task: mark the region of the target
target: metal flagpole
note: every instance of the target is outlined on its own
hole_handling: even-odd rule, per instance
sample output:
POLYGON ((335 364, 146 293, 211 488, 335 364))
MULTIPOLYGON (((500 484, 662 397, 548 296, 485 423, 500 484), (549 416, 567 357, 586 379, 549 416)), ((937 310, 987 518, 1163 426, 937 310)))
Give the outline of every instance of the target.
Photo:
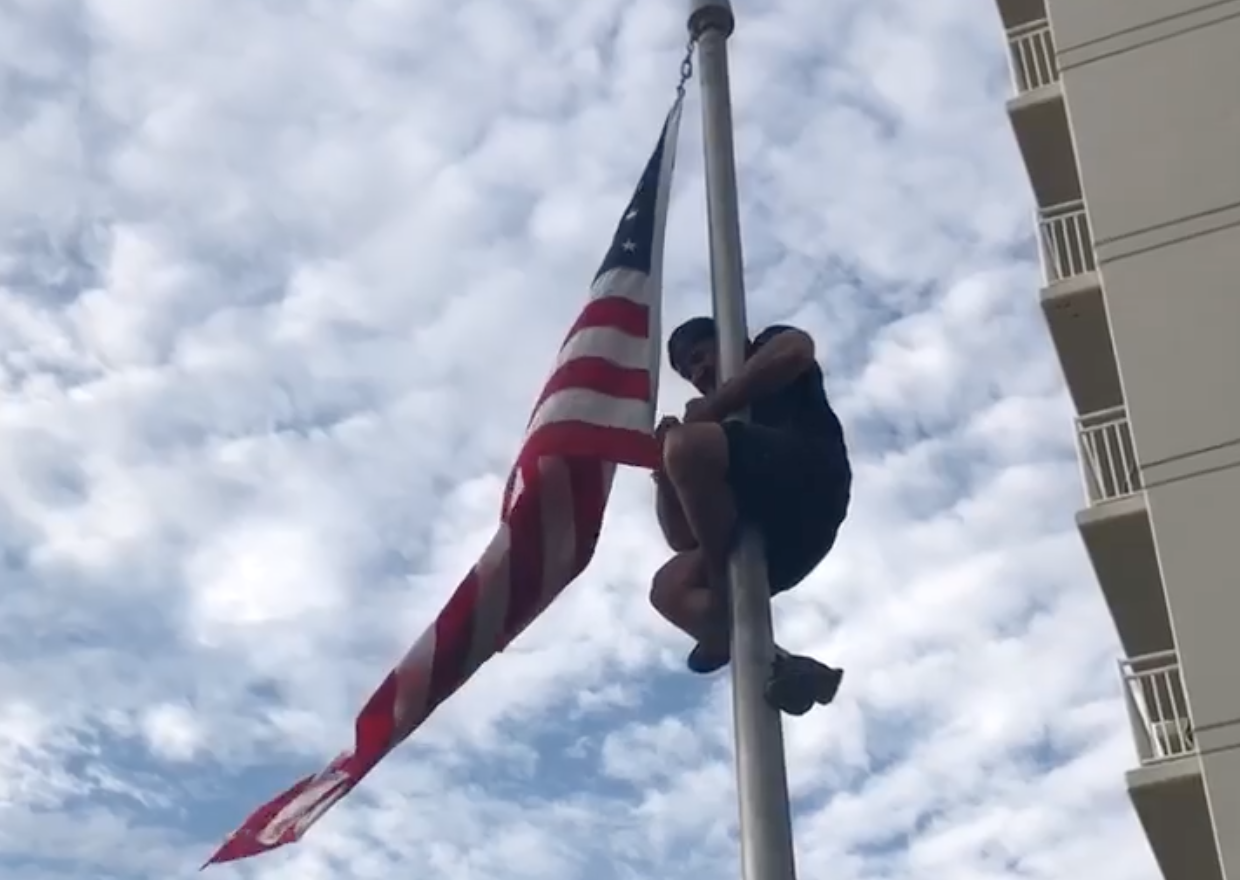
MULTIPOLYGON (((743 880, 796 880, 783 739, 779 712, 767 703, 764 692, 774 658, 770 597, 761 537, 747 528, 729 566, 732 619, 732 672, 741 854, 743 880)), ((689 32, 698 42, 703 121, 713 304, 720 349, 720 381, 733 377, 743 364, 748 336, 745 304, 727 50, 727 40, 736 26, 730 0, 690 0, 689 32)))

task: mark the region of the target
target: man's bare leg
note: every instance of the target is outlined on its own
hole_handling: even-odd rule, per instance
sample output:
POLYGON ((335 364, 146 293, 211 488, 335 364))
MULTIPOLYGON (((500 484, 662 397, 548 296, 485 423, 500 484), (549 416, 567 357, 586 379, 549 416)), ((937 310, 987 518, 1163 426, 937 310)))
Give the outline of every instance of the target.
POLYGON ((663 471, 674 491, 684 518, 694 536, 707 590, 697 590, 687 594, 688 614, 700 615, 698 643, 689 659, 690 668, 704 675, 727 664, 730 653, 729 598, 727 578, 728 559, 738 533, 739 522, 737 504, 728 480, 728 441, 722 426, 714 423, 695 423, 676 427, 665 435, 663 449, 663 471))
POLYGON ((727 437, 721 425, 714 423, 692 423, 674 428, 666 436, 663 448, 664 472, 674 488, 680 507, 701 551, 711 586, 725 596, 728 557, 738 536, 738 513, 735 498, 727 480, 729 463, 727 437))
POLYGON ((650 594, 651 605, 669 622, 697 642, 709 637, 713 595, 710 591, 702 551, 694 549, 676 555, 661 567, 654 577, 650 594))
MULTIPOLYGON (((726 566, 737 533, 738 511, 727 477, 729 460, 726 435, 717 424, 697 423, 673 428, 664 435, 664 467, 655 480, 659 486, 659 518, 666 537, 679 552, 656 573, 650 595, 652 604, 663 617, 698 643, 688 660, 691 669, 704 674, 724 667, 730 660, 726 566)), ((838 692, 843 673, 809 657, 796 656, 775 645, 776 659, 766 694, 768 702, 791 715, 802 715, 816 704, 828 705, 838 692)))
MULTIPOLYGON (((730 658, 729 645, 711 643, 719 637, 713 603, 719 600, 709 587, 702 554, 695 549, 675 555, 655 574, 650 595, 651 604, 667 621, 704 647, 707 655, 699 658, 707 667, 698 671, 708 672, 723 667, 730 658)), ((767 689, 768 699, 780 709, 794 715, 802 715, 816 704, 825 705, 833 699, 839 687, 843 673, 810 658, 793 655, 776 645, 776 664, 767 689)))
POLYGON ((667 475, 660 471, 654 474, 657 496, 656 503, 658 520, 665 539, 671 548, 678 553, 683 553, 697 548, 697 540, 684 517, 675 489, 667 475))

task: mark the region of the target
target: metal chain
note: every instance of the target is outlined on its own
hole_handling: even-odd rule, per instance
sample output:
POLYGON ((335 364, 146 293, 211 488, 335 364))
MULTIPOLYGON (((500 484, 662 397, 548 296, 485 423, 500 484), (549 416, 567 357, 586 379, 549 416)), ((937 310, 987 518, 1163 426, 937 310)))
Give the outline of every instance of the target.
POLYGON ((677 88, 677 93, 678 97, 683 98, 686 92, 686 84, 692 78, 694 70, 693 65, 693 58, 697 41, 697 36, 691 36, 687 43, 684 56, 680 66, 680 76, 677 88))

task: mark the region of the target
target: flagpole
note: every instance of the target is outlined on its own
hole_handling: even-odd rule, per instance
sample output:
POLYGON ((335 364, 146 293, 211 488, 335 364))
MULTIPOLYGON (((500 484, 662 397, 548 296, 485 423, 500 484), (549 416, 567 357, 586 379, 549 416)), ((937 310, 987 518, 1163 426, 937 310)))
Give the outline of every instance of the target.
MULTIPOLYGON (((732 619, 732 674, 742 880, 795 880, 795 866, 783 739, 779 712, 767 704, 764 693, 774 656, 769 589, 761 537, 747 528, 729 566, 732 619)), ((720 348, 720 379, 725 380, 736 374, 743 364, 748 336, 745 302, 727 51, 727 40, 736 26, 730 0, 690 0, 689 32, 698 40, 713 303, 720 348)))

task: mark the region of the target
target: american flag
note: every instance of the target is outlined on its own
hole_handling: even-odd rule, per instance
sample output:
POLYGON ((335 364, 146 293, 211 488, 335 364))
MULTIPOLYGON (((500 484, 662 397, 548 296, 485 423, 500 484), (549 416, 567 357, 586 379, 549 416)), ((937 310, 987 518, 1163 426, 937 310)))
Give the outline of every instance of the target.
POLYGON ((383 759, 486 662, 524 631, 592 560, 617 464, 654 468, 659 452, 653 433, 660 355, 661 276, 667 210, 681 111, 679 98, 671 109, 657 143, 591 287, 588 299, 561 347, 555 368, 538 398, 504 494, 499 526, 494 538, 433 623, 386 678, 356 717, 354 749, 341 753, 321 772, 306 778, 253 813, 203 866, 251 857, 297 841, 328 809, 348 794, 383 759))

